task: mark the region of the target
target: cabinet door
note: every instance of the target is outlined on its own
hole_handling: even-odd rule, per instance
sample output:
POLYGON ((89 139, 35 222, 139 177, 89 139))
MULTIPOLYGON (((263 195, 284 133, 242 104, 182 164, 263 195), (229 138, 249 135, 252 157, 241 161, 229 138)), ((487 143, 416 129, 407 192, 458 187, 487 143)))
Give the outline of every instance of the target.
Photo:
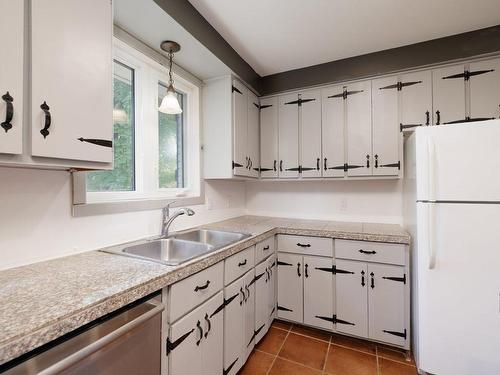
POLYGON ((260 104, 260 156, 261 178, 278 177, 278 100, 275 96, 274 98, 261 99, 260 104))
POLYGON ((342 332, 362 337, 368 337, 368 317, 367 294, 367 287, 369 280, 367 273, 367 264, 363 262, 350 261, 344 260, 336 260, 336 302, 336 315, 337 319, 336 330, 342 332))
POLYGON ((204 336, 202 343, 202 374, 219 375, 223 373, 223 334, 224 322, 223 318, 224 314, 224 310, 219 308, 224 304, 223 292, 221 291, 204 304, 203 326, 204 336))
POLYGON ((302 101, 299 108, 300 118, 300 162, 302 173, 302 177, 321 177, 321 171, 322 167, 321 158, 321 148, 322 144, 321 135, 321 92, 317 90, 305 92, 299 95, 302 101))
POLYGON ((400 127, 402 131, 415 129, 417 127, 431 125, 432 103, 432 76, 431 71, 424 71, 420 72, 410 73, 401 76, 401 81, 403 85, 400 94, 400 127))
POLYGON ((400 84, 397 76, 378 79, 372 81, 372 133, 373 155, 373 175, 398 175, 400 170, 399 150, 400 136, 400 132, 398 118, 398 88, 400 84))
POLYGON ((500 118, 500 59, 489 60, 471 63, 469 68, 471 76, 469 80, 470 82, 470 115, 471 119, 475 120, 496 118, 500 118))
POLYGON ((345 110, 345 102, 343 98, 343 92, 344 88, 340 85, 322 90, 322 151, 323 177, 344 177, 344 171, 345 156, 344 139, 345 110))
POLYGON ((374 264, 370 263, 368 266, 369 286, 368 290, 369 332, 368 338, 403 346, 406 341, 407 334, 405 318, 405 289, 406 277, 404 267, 390 265, 374 264))
POLYGON ((0 34, 4 36, 3 44, 2 48, 6 55, 0 61, 0 153, 18 154, 22 153, 23 115, 23 87, 24 51, 24 0, 0 0, 0 34))
POLYGON ((303 322, 303 269, 302 258, 301 256, 284 253, 278 253, 278 308, 278 317, 301 323, 303 322))
POLYGON ((237 80, 233 80, 232 95, 233 117, 233 174, 240 176, 249 176, 249 167, 250 163, 247 151, 248 111, 248 91, 244 85, 237 80))
POLYGON ((333 275, 332 271, 333 261, 331 258, 314 257, 303 257, 304 267, 304 324, 315 326, 329 330, 333 330, 334 326, 332 321, 333 313, 333 275))
POLYGON ((244 322, 245 332, 244 336, 245 338, 242 347, 242 356, 245 363, 254 347, 255 329, 255 269, 253 269, 244 276, 245 282, 245 291, 244 314, 244 322))
POLYGON ((438 69, 432 71, 433 81, 433 98, 434 124, 438 125, 462 121, 465 119, 466 114, 464 74, 464 65, 454 66, 438 69))
POLYGON ((348 176, 367 176, 372 174, 372 164, 371 162, 372 146, 371 95, 371 81, 350 84, 345 88, 347 97, 346 102, 346 118, 347 140, 347 160, 348 176))
POLYGON ((297 178, 299 175, 299 147, 298 104, 298 94, 290 94, 279 97, 279 114, 278 118, 279 122, 279 178, 297 178))
POLYGON ((277 304, 277 293, 276 289, 277 285, 276 286, 277 276, 277 267, 276 256, 274 255, 268 259, 268 270, 269 274, 268 287, 268 310, 269 328, 276 314, 277 304))
POLYGON ((266 260, 255 267, 255 333, 256 331, 255 340, 255 344, 257 344, 267 331, 269 327, 269 281, 268 261, 266 260))
POLYGON ((247 139, 247 151, 250 162, 249 167, 249 175, 253 177, 259 177, 259 168, 260 164, 259 155, 259 116, 259 99, 252 92, 248 91, 248 116, 247 139))
POLYGON ((229 303, 225 306, 224 315, 224 374, 236 374, 245 361, 242 357, 242 352, 243 344, 245 337, 244 335, 245 325, 244 317, 245 281, 243 276, 228 286, 224 290, 224 298, 229 303))
POLYGON ((113 131, 112 110, 113 106, 112 79, 112 5, 110 1, 92 0, 87 1, 65 0, 38 0, 31 3, 31 42, 32 152, 33 156, 111 163, 113 159, 112 147, 113 131))

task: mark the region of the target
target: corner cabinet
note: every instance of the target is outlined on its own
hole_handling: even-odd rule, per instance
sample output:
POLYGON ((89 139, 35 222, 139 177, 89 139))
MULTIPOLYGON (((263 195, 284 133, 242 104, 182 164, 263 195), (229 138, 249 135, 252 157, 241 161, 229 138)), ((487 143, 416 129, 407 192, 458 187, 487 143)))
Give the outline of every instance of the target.
POLYGON ((203 97, 204 170, 205 178, 210 179, 225 179, 237 177, 255 178, 259 177, 260 163, 259 147, 260 139, 259 131, 260 115, 260 105, 258 97, 240 81, 230 76, 206 81, 202 91, 203 97))
POLYGON ((25 17, 24 1, 2 1, 0 3, 0 28, 13 37, 8 39, 9 59, 3 59, 0 63, 0 93, 1 97, 0 116, 4 129, 0 137, 0 163, 21 166, 52 168, 111 169, 113 160, 112 83, 112 5, 110 1, 42 0, 32 2, 29 17, 25 17), (22 74, 24 64, 30 68, 30 80, 22 74), (23 57, 23 47, 28 45, 32 52, 23 57), (1 154, 16 154, 16 157, 6 157, 1 154), (31 36, 25 35, 23 30, 30 30, 31 36), (30 93, 23 93, 23 88, 30 88, 30 93))

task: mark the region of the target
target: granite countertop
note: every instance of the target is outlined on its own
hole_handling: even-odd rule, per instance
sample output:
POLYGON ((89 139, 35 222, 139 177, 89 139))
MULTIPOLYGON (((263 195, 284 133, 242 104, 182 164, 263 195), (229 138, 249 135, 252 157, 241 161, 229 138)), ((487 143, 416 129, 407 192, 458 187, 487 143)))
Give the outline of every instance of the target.
POLYGON ((334 238, 409 244, 410 237, 399 225, 290 219, 253 216, 242 216, 224 221, 201 226, 207 228, 243 232, 253 234, 249 238, 178 266, 168 266, 153 262, 99 251, 92 251, 11 269, 0 271, 0 365, 115 310, 214 264, 264 239, 279 233, 330 237, 334 238))

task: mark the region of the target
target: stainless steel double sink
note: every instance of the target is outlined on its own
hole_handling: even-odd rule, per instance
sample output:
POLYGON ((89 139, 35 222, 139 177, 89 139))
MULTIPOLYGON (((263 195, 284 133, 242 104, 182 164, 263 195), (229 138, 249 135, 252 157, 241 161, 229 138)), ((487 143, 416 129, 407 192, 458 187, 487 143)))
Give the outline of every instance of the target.
POLYGON ((215 230, 201 229, 193 230, 174 234, 165 238, 158 238, 147 240, 117 249, 107 250, 113 253, 150 260, 168 265, 178 265, 200 256, 214 251, 249 237, 251 234, 215 230))

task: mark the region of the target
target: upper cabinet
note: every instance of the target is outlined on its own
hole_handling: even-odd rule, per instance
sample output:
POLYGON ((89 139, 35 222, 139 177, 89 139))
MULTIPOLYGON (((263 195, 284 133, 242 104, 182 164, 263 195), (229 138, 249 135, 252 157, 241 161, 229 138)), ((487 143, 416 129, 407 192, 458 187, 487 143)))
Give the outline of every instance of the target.
POLYGON ((49 168, 111 169, 113 160, 112 83, 112 4, 108 1, 92 0, 83 2, 75 0, 39 0, 31 2, 29 17, 25 17, 24 1, 0 0, 0 31, 9 36, 6 40, 9 57, 0 61, 0 115, 2 130, 0 138, 0 153, 19 155, 14 157, 0 156, 0 163, 49 168), (23 57, 24 46, 30 46, 32 52, 23 57), (24 66, 29 67, 30 77, 23 76, 24 66), (23 93, 23 87, 30 87, 30 93, 23 93), (28 104, 32 106, 27 112, 22 110, 28 104), (24 30, 30 30, 31 36, 24 35, 24 30), (26 28, 25 19, 30 23, 26 28))
POLYGON ((401 83, 399 87, 400 93, 400 131, 411 130, 417 127, 431 125, 432 101, 432 75, 430 71, 421 71, 402 75, 400 79, 401 83))
POLYGON ((22 154, 23 116, 23 68, 24 56, 23 52, 24 48, 24 1, 18 0, 0 0, 0 34, 6 36, 3 41, 4 45, 3 50, 9 54, 0 60, 0 153, 11 154, 22 154))
POLYGON ((206 81, 202 91, 203 95, 204 173, 206 179, 224 179, 238 177, 258 177, 260 168, 259 143, 260 104, 257 96, 238 80, 228 76, 206 81))
POLYGON ((278 99, 275 97, 260 100, 260 173, 262 178, 274 177, 278 177, 278 99))
POLYGON ((469 65, 470 73, 470 119, 483 119, 500 118, 500 59, 475 62, 469 65))
POLYGON ((344 177, 345 150, 344 143, 345 121, 344 88, 341 86, 334 86, 334 87, 323 89, 321 93, 322 99, 322 137, 323 177, 344 177))
POLYGON ((298 94, 290 94, 288 95, 279 96, 279 112, 278 116, 279 122, 279 143, 278 147, 279 151, 279 178, 295 178, 299 177, 299 113, 298 108, 299 98, 298 94))
POLYGON ((300 100, 298 105, 299 115, 300 141, 300 171, 303 178, 318 177, 322 176, 321 158, 322 137, 321 130, 321 94, 320 90, 315 90, 306 92, 299 94, 300 100))
POLYGON ((434 124, 439 125, 464 121, 466 114, 465 88, 464 81, 464 65, 458 65, 433 70, 433 94, 434 116, 434 124))

